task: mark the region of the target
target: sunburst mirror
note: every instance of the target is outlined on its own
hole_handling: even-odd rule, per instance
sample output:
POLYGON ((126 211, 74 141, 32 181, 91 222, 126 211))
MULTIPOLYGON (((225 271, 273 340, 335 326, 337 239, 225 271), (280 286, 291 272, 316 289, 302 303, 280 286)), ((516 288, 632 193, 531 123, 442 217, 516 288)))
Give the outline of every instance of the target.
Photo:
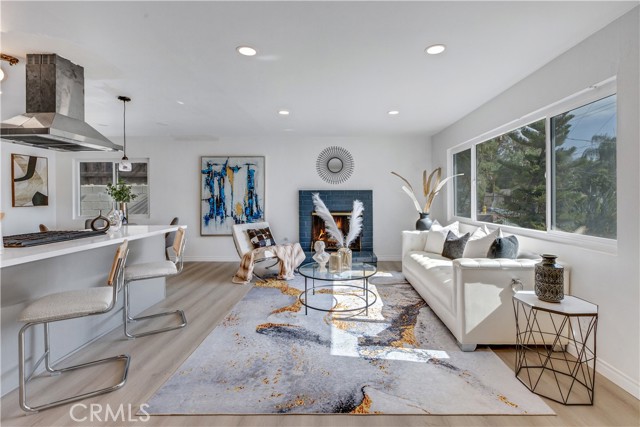
POLYGON ((316 164, 316 168, 319 175, 325 182, 332 184, 339 184, 344 182, 349 179, 354 169, 354 161, 352 155, 344 148, 336 146, 332 146, 323 150, 318 156, 316 164))

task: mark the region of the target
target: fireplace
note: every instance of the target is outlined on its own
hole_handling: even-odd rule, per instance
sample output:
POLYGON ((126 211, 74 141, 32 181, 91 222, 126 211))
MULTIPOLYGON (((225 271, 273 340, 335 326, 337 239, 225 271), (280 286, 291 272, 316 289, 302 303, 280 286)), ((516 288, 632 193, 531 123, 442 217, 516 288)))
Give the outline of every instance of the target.
MULTIPOLYGON (((312 213, 311 230, 311 245, 309 249, 312 251, 316 241, 320 240, 325 242, 325 247, 328 251, 340 249, 336 240, 334 239, 326 232, 324 220, 318 216, 315 212, 312 213)), ((351 212, 331 212, 336 224, 346 238, 349 232, 351 212)), ((361 234, 348 247, 354 251, 361 251, 361 234)))
MULTIPOLYGON (((307 257, 306 262, 312 262, 313 244, 321 231, 316 228, 324 228, 324 222, 314 212, 314 207, 312 197, 312 193, 318 193, 328 209, 336 217, 336 222, 340 221, 348 225, 348 217, 351 213, 354 199, 360 200, 364 206, 362 231, 358 237, 357 241, 350 246, 353 252, 353 262, 364 262, 376 264, 377 258, 373 251, 373 192, 369 190, 299 190, 299 241, 307 257), (318 223, 314 230, 314 220, 318 223)), ((337 249, 335 242, 324 241, 329 251, 337 249)), ((342 229, 345 235, 349 231, 342 229)))

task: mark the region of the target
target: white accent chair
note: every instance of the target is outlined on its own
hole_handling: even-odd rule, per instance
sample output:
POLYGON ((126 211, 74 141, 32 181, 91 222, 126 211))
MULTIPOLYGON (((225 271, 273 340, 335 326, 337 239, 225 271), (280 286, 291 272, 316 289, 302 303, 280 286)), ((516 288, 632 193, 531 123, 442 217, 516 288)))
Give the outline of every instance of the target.
POLYGON ((136 317, 132 317, 130 313, 130 288, 131 282, 144 280, 153 278, 173 276, 179 274, 183 268, 183 264, 184 250, 186 242, 185 231, 185 227, 181 227, 176 231, 176 235, 173 245, 173 249, 176 255, 175 261, 168 260, 162 261, 138 264, 130 266, 126 266, 124 276, 124 311, 123 315, 124 319, 124 332, 127 337, 131 339, 182 328, 187 325, 187 320, 183 310, 177 310, 136 317), (136 334, 129 331, 129 324, 135 322, 169 315, 175 315, 179 317, 180 321, 178 325, 151 330, 136 334))
MULTIPOLYGON (((234 244, 241 260, 245 254, 252 251, 254 248, 248 235, 246 230, 253 229, 257 229, 270 228, 267 221, 253 223, 235 224, 232 227, 232 233, 234 244)), ((270 260, 274 261, 272 265, 267 266, 266 268, 270 268, 278 264, 278 259, 275 253, 267 247, 265 249, 261 258, 254 260, 254 264, 261 262, 270 260)), ((256 274, 256 276, 260 278, 260 276, 256 274)))
MULTIPOLYGON (((117 301, 117 296, 123 285, 123 273, 128 251, 128 244, 126 239, 117 249, 107 282, 108 286, 104 286, 61 292, 47 295, 29 304, 21 313, 19 320, 26 323, 20 330, 18 338, 19 366, 19 405, 25 412, 35 412, 90 397, 110 392, 119 389, 126 383, 130 361, 130 356, 125 354, 62 368, 56 368, 51 365, 50 358, 50 348, 49 323, 106 313, 113 309, 117 301), (124 370, 119 382, 113 385, 91 391, 87 391, 73 396, 31 407, 27 402, 27 385, 38 367, 44 359, 46 371, 52 374, 58 374, 115 361, 124 361, 124 370), (42 323, 44 327, 44 353, 35 364, 32 373, 27 377, 25 370, 25 335, 28 329, 42 323)), ((51 390, 53 395, 57 394, 56 390, 51 390)))

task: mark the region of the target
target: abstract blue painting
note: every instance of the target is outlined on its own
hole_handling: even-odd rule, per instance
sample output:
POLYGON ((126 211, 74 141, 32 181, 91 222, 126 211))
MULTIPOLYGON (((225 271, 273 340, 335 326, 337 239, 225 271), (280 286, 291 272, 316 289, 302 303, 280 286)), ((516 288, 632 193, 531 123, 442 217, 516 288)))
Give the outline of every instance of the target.
POLYGON ((200 168, 201 180, 201 235, 231 235, 231 225, 263 221, 264 217, 265 173, 265 158, 261 156, 202 156, 200 168))

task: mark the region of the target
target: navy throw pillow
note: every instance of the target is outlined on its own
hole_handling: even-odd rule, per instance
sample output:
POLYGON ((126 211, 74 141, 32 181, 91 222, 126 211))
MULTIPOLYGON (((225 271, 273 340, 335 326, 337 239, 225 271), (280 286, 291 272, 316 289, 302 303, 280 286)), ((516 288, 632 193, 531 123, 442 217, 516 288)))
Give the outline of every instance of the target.
POLYGON ((497 238, 492 244, 487 254, 487 258, 501 258, 516 259, 518 255, 519 245, 518 241, 516 236, 512 235, 507 237, 497 238))

